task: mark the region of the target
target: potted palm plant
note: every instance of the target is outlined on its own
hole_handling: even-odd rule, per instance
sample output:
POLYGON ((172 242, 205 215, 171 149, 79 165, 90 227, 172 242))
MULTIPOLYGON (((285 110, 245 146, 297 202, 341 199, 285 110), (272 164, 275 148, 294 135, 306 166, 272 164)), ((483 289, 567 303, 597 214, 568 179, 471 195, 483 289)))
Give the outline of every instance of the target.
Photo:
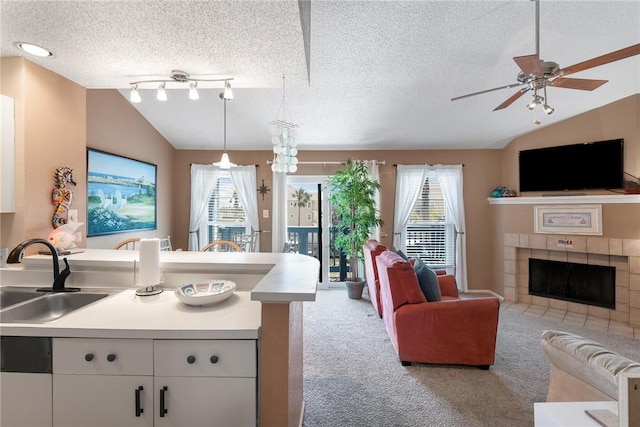
POLYGON ((348 159, 342 163, 343 168, 329 179, 330 199, 336 221, 333 227, 335 232, 335 247, 341 250, 349 258, 350 272, 346 284, 349 298, 357 299, 361 297, 365 281, 359 277, 359 261, 363 255, 363 246, 370 237, 373 228, 382 225, 383 221, 377 212, 374 197, 376 192, 380 187, 379 182, 372 180, 363 161, 348 159))

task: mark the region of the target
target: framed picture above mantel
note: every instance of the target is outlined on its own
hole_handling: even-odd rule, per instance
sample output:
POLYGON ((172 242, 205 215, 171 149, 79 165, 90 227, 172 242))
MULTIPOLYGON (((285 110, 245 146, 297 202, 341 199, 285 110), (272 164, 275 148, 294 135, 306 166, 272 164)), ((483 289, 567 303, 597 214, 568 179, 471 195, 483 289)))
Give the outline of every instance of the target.
POLYGON ((581 235, 602 235, 602 205, 544 205, 542 206, 534 206, 534 232, 546 234, 581 235))
POLYGON ((93 149, 87 148, 87 237, 141 230, 153 230, 157 228, 156 214, 157 194, 157 165, 93 149))

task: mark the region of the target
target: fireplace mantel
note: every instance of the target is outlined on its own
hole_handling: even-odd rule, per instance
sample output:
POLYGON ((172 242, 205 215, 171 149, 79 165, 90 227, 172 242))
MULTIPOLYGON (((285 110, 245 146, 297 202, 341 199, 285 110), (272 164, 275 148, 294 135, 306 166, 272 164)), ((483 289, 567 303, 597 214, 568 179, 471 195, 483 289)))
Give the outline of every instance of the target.
POLYGON ((493 198, 488 198, 489 204, 506 205, 547 204, 585 204, 589 203, 608 204, 640 204, 640 195, 630 194, 616 194, 614 195, 601 195, 551 196, 515 197, 493 198))

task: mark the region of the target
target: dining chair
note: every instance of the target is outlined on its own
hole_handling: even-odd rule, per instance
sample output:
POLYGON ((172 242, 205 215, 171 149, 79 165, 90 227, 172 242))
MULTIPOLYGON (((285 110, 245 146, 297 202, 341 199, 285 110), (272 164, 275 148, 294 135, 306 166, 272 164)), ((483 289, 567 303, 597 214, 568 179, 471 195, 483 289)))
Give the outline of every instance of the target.
POLYGON ((123 240, 115 245, 114 249, 119 250, 135 250, 139 249, 139 244, 140 238, 138 237, 132 237, 134 238, 130 238, 123 240))
POLYGON ((161 238, 160 241, 160 251, 171 251, 173 250, 172 247, 170 236, 166 236, 168 237, 161 238))
POLYGON ((201 250, 203 252, 211 251, 218 252, 243 252, 242 248, 236 243, 232 241, 224 240, 216 240, 204 246, 201 250))

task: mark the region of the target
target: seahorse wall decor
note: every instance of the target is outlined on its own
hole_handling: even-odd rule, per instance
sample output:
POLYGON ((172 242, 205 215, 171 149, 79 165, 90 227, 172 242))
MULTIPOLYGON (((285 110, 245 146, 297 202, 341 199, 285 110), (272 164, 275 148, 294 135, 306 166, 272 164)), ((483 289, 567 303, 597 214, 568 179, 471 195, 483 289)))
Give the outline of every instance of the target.
POLYGON ((55 229, 67 223, 67 219, 65 214, 70 208, 73 198, 73 193, 69 184, 77 185, 73 178, 73 170, 68 167, 57 168, 54 176, 55 184, 52 194, 52 203, 56 208, 52 220, 52 224, 55 229))

